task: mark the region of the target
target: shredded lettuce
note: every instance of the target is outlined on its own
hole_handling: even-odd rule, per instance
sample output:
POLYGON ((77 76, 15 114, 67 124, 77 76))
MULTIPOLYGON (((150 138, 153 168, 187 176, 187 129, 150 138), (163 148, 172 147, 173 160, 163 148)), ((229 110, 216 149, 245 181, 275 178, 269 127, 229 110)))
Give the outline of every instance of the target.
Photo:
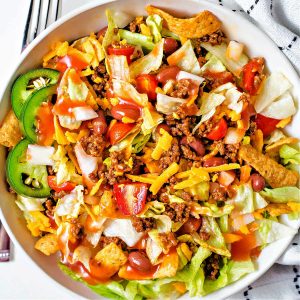
POLYGON ((278 98, 291 88, 291 84, 287 78, 281 73, 273 73, 264 81, 263 86, 261 91, 258 96, 257 94, 256 100, 254 106, 257 113, 260 113, 265 109, 272 104, 272 102, 278 98))
POLYGON ((178 41, 180 41, 180 37, 174 33, 167 29, 163 27, 161 31, 161 35, 164 37, 170 37, 178 41))
POLYGON ((20 209, 21 210, 25 212, 34 211, 44 211, 44 208, 42 204, 48 199, 46 198, 32 198, 19 195, 17 195, 17 198, 16 203, 20 209))
MULTIPOLYGON (((79 101, 83 101, 86 100, 87 96, 88 96, 89 90, 85 83, 82 80, 79 84, 76 80, 76 82, 73 81, 71 76, 69 76, 68 79, 68 92, 71 100, 79 101)), ((73 71, 74 72, 76 71, 72 69, 69 72, 73 71)))
POLYGON ((277 129, 273 131, 270 135, 264 142, 265 144, 270 145, 286 137, 282 131, 278 129, 277 129))
POLYGON ((130 78, 129 69, 126 56, 122 55, 111 55, 107 56, 107 64, 109 71, 110 76, 111 74, 111 78, 112 78, 125 81, 130 81, 130 78))
POLYGON ((106 32, 104 37, 102 43, 103 48, 106 50, 106 48, 114 42, 118 42, 120 41, 120 37, 119 32, 117 32, 116 33, 115 28, 118 28, 113 18, 111 11, 108 9, 105 11, 106 15, 108 24, 106 32))
POLYGON ((156 110, 160 112, 167 115, 171 114, 177 111, 178 107, 187 102, 186 101, 185 99, 184 99, 172 97, 164 94, 158 93, 157 95, 157 99, 156 110))
POLYGON ((257 242, 257 246, 262 245, 268 244, 287 237, 295 235, 297 232, 297 230, 280 223, 279 222, 268 219, 264 219, 262 220, 258 220, 259 228, 255 233, 257 242))
POLYGON ((150 134, 153 130, 155 128, 161 123, 163 122, 163 117, 153 109, 148 107, 144 107, 142 110, 142 116, 143 122, 141 126, 142 131, 144 135, 146 135, 150 134))
POLYGON ((170 65, 176 65, 182 69, 184 71, 198 75, 201 73, 200 66, 196 56, 194 52, 190 39, 183 44, 181 48, 180 48, 168 57, 167 60, 170 65))
POLYGON ((152 41, 152 37, 144 35, 139 33, 135 33, 127 30, 121 29, 119 29, 119 34, 121 38, 127 41, 127 43, 138 46, 141 46, 144 52, 148 53, 148 52, 152 51, 155 46, 155 45, 152 41))
POLYGON ((156 43, 160 41, 162 37, 161 35, 162 25, 162 19, 159 15, 155 14, 147 17, 146 22, 146 23, 150 29, 151 33, 153 37, 154 42, 156 43))
POLYGON ((164 41, 163 39, 158 43, 156 44, 152 51, 148 54, 138 59, 132 63, 130 65, 130 75, 133 80, 137 75, 142 74, 147 74, 151 72, 151 71, 155 71, 158 70, 162 63, 163 55, 163 47, 164 41))
POLYGON ((132 142, 132 149, 133 147, 132 153, 137 153, 141 152, 144 146, 146 145, 149 140, 151 136, 151 134, 149 134, 145 135, 140 133, 140 134, 137 135, 132 142))
POLYGON ((216 56, 226 67, 229 71, 231 71, 234 75, 238 77, 239 76, 243 66, 248 63, 248 57, 243 53, 240 57, 238 61, 235 61, 227 58, 226 54, 227 46, 224 42, 220 45, 216 45, 214 46, 209 43, 201 43, 201 47, 205 48, 208 51, 212 54, 216 56))
POLYGON ((300 203, 300 189, 292 186, 293 187, 283 187, 272 189, 266 188, 262 191, 259 193, 264 197, 265 197, 271 202, 276 203, 280 203, 295 202, 300 203))
POLYGON ((237 192, 235 197, 231 199, 236 208, 236 209, 240 214, 244 214, 251 213, 258 209, 266 207, 268 204, 260 194, 256 192, 255 193, 250 185, 251 184, 245 184, 238 187, 237 192))
POLYGON ((228 232, 229 228, 228 215, 224 215, 222 216, 218 219, 218 223, 221 231, 223 232, 221 233, 224 233, 228 232))
POLYGON ((198 197, 202 200, 208 200, 209 196, 209 182, 204 181, 206 182, 201 182, 197 184, 185 189, 185 190, 193 196, 197 196, 198 197))
POLYGON ((287 145, 284 145, 280 148, 279 153, 280 157, 282 160, 283 164, 285 164, 285 165, 290 163, 293 164, 300 164, 300 151, 291 146, 287 145))
POLYGON ((226 69, 223 63, 214 55, 210 55, 209 59, 208 60, 201 68, 201 73, 204 73, 205 71, 216 72, 221 72, 226 71, 226 69))

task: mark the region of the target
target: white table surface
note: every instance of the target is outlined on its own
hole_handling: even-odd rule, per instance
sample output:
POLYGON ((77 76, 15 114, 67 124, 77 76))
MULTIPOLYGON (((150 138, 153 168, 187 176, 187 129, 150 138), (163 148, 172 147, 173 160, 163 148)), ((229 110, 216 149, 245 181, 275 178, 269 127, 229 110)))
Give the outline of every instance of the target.
MULTIPOLYGON (((12 261, 0 264, 0 299, 51 299, 76 300, 81 298, 63 288, 57 288, 56 284, 28 258, 22 250, 16 247, 12 247, 12 261)), ((1 0, 0 11, 0 35, 1 39, 0 58, 0 90, 2 90, 16 63, 20 54, 23 33, 30 0, 1 0)), ((62 9, 63 13, 77 6, 76 0, 64 0, 68 4, 68 8, 64 2, 62 9)))

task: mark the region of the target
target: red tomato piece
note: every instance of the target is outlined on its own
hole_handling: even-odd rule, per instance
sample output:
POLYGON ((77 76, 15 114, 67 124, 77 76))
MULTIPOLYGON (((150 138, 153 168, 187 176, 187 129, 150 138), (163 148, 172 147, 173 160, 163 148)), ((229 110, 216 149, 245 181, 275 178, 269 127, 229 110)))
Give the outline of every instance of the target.
POLYGON ((203 75, 206 78, 214 82, 214 87, 217 87, 224 84, 229 82, 233 82, 234 79, 232 74, 231 73, 227 71, 219 72, 213 72, 206 70, 203 75))
POLYGON ((131 55, 133 54, 135 47, 130 45, 124 44, 126 45, 121 44, 119 45, 112 45, 108 46, 107 50, 109 55, 122 55, 126 56, 127 60, 127 63, 130 64, 131 62, 131 55))
POLYGON ((142 74, 136 77, 136 87, 139 93, 145 93, 147 94, 149 99, 152 100, 156 100, 156 89, 158 85, 158 80, 157 82, 156 76, 148 74, 142 74))
POLYGON ((128 104, 118 104, 114 106, 113 106, 111 110, 111 113, 113 117, 114 118, 121 121, 123 117, 125 117, 129 118, 134 121, 136 121, 140 116, 140 110, 137 106, 128 104))
POLYGON ((113 188, 113 192, 116 199, 117 206, 121 210, 124 215, 135 215, 139 213, 144 209, 147 195, 147 191, 148 189, 146 184, 142 183, 128 183, 124 184, 115 184, 113 188))
POLYGON ((219 140, 223 138, 226 135, 227 131, 227 124, 223 117, 218 123, 216 127, 210 131, 208 135, 207 136, 208 139, 213 140, 219 140))
POLYGON ((78 56, 74 55, 66 55, 61 58, 60 58, 56 64, 56 69, 63 73, 64 71, 65 73, 66 69, 71 67, 72 68, 76 69, 76 71, 80 71, 84 69, 88 66, 88 63, 79 58, 78 56))
POLYGON ((76 184, 71 182, 65 182, 61 184, 58 185, 56 180, 56 176, 48 176, 48 181, 49 187, 53 190, 57 192, 66 191, 64 192, 69 192, 71 191, 75 188, 76 184))
POLYGON ((242 74, 242 82, 244 90, 248 92, 251 95, 255 95, 257 92, 259 88, 260 84, 255 84, 255 76, 258 74, 262 73, 264 65, 264 62, 262 58, 253 58, 243 67, 242 74))
POLYGON ((276 126, 280 121, 281 120, 266 117, 260 114, 257 114, 256 118, 256 122, 255 120, 258 129, 262 130, 264 137, 266 137, 272 133, 276 128, 276 126))
POLYGON ((131 123, 127 123, 117 122, 109 129, 108 136, 109 134, 110 143, 113 145, 120 141, 121 140, 132 130, 135 125, 131 123))

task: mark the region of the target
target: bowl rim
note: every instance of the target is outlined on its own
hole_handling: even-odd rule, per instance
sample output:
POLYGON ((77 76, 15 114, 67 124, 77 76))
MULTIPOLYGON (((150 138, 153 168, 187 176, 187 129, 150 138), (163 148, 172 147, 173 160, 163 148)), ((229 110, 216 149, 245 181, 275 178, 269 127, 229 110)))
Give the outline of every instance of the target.
MULTIPOLYGON (((0 91, 0 102, 2 102, 3 96, 10 87, 10 82, 16 75, 17 69, 21 66, 28 55, 47 35, 69 20, 86 11, 97 7, 101 8, 102 5, 117 2, 122 0, 94 0, 90 2, 72 10, 53 23, 37 36, 26 48, 19 57, 11 70, 7 80, 4 83, 0 91)), ((231 14, 234 19, 245 23, 253 29, 257 31, 264 40, 267 40, 275 46, 273 50, 280 54, 281 59, 289 70, 288 70, 293 77, 299 78, 299 75, 286 55, 282 52, 271 38, 259 27, 255 25, 242 15, 233 11, 229 8, 219 5, 216 3, 212 3, 207 0, 187 0, 208 8, 207 9, 213 12, 216 11, 224 12, 231 14)), ((257 270, 258 272, 253 278, 249 278, 248 274, 243 277, 244 281, 242 285, 233 286, 234 282, 206 296, 212 295, 216 292, 227 288, 227 290, 231 292, 224 294, 224 298, 236 294, 257 280, 271 268, 285 251, 294 237, 296 235, 286 238, 286 244, 281 252, 274 254, 273 257, 263 269, 257 270)), ((54 283, 58 285, 76 297, 83 299, 83 296, 76 293, 51 276, 27 253, 21 244, 14 235, 10 228, 2 211, 1 202, 0 203, 0 218, 3 225, 14 245, 23 251, 27 258, 54 283)), ((145 5, 151 4, 152 0, 146 0, 145 5)), ((240 279, 234 283, 240 282, 242 280, 240 279)))

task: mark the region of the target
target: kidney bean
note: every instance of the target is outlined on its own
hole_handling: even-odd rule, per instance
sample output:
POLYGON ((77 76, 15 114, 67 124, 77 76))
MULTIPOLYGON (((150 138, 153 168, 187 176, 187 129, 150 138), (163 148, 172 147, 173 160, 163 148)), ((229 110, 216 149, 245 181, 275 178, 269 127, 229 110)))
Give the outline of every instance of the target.
POLYGON ((92 120, 93 130, 94 133, 98 135, 100 135, 105 134, 107 129, 107 125, 105 117, 103 111, 99 111, 98 113, 98 117, 92 120))
POLYGON ((202 225, 202 221, 201 216, 199 219, 193 218, 195 217, 190 217, 187 222, 183 224, 179 231, 180 234, 190 234, 190 233, 198 231, 198 230, 201 226, 202 225))
POLYGON ((178 44, 176 40, 172 38, 165 38, 164 41, 164 46, 163 44, 164 52, 169 55, 176 51, 178 47, 178 44))
POLYGON ((211 157, 204 161, 203 166, 204 167, 213 167, 225 164, 227 163, 226 159, 225 159, 221 157, 211 157))
POLYGON ((131 267, 137 269, 138 271, 146 273, 147 272, 151 270, 152 266, 152 265, 149 259, 141 253, 137 251, 133 251, 135 252, 131 252, 128 257, 128 261, 131 267))
POLYGON ((189 143, 186 136, 181 139, 181 144, 190 146, 199 156, 203 156, 205 153, 205 148, 203 144, 199 139, 195 139, 194 141, 189 143))
POLYGON ((163 68, 157 75, 157 80, 161 83, 165 84, 168 80, 176 80, 176 77, 180 70, 181 69, 177 66, 170 66, 163 68))
POLYGON ((166 124, 159 124, 156 128, 154 132, 154 133, 153 137, 156 142, 161 135, 160 132, 160 129, 163 129, 169 133, 171 132, 171 128, 166 124))
POLYGON ((258 192, 264 189, 265 185, 265 180, 261 175, 257 174, 252 174, 250 177, 252 185, 253 190, 256 192, 258 192))

